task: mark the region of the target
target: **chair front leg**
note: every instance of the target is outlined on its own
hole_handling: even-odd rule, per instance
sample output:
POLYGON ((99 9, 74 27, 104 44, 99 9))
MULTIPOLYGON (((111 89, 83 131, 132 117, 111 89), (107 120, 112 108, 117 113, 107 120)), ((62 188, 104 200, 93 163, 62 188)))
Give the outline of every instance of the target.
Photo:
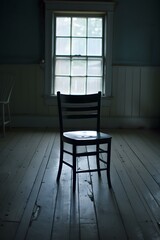
POLYGON ((60 140, 60 154, 59 167, 57 177, 57 183, 59 181, 62 169, 63 159, 63 152, 64 144, 62 140, 60 140))
POLYGON ((2 124, 3 132, 3 136, 5 136, 5 105, 6 104, 2 103, 2 124))
POLYGON ((11 117, 10 106, 8 102, 7 106, 8 112, 8 122, 10 125, 10 129, 11 127, 11 117))
POLYGON ((112 188, 111 184, 110 173, 110 167, 111 153, 111 139, 108 143, 108 147, 107 160, 107 174, 108 184, 109 188, 112 188))

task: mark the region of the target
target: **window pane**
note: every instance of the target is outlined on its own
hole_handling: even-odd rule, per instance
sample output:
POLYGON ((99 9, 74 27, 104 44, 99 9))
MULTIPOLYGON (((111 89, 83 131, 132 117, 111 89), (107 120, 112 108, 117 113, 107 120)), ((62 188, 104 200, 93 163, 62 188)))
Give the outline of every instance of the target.
POLYGON ((70 78, 68 77, 56 77, 55 80, 55 93, 56 95, 57 91, 61 91, 62 93, 69 94, 70 92, 70 78))
POLYGON ((56 45, 56 55, 70 55, 70 38, 57 38, 56 45))
POLYGON ((84 38, 73 38, 72 41, 72 55, 86 55, 86 39, 84 38))
POLYGON ((102 61, 100 60, 89 60, 88 63, 88 70, 87 74, 90 76, 102 76, 102 61))
POLYGON ((87 91, 88 95, 90 93, 94 93, 98 91, 102 91, 102 78, 98 77, 88 77, 87 80, 87 91))
POLYGON ((101 56, 102 54, 102 41, 101 39, 97 39, 89 38, 88 41, 88 47, 87 51, 88 49, 87 54, 90 56, 101 56))
POLYGON ((75 18, 75 16, 72 20, 72 25, 73 23, 72 28, 72 36, 75 37, 73 36, 78 36, 82 37, 86 36, 86 18, 75 18))
POLYGON ((70 75, 70 60, 65 59, 67 60, 57 59, 56 61, 55 74, 58 75, 70 75))
POLYGON ((69 17, 57 17, 56 20, 56 36, 70 36, 70 29, 71 23, 70 25, 71 21, 71 18, 69 17))
POLYGON ((72 61, 71 70, 72 68, 71 73, 71 75, 74 76, 85 76, 86 74, 86 61, 80 60, 74 60, 72 61))
POLYGON ((84 78, 80 77, 81 78, 77 77, 73 77, 71 81, 71 94, 85 94, 86 79, 84 76, 84 78))
POLYGON ((88 21, 88 37, 102 37, 102 19, 100 18, 89 18, 88 21))

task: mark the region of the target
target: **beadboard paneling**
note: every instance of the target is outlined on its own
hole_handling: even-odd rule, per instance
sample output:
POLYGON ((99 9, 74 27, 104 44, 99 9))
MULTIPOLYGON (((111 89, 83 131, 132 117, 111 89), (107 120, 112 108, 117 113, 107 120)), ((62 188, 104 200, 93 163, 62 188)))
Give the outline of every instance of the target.
MULTIPOLYGON (((103 121, 109 119, 110 123, 117 126, 116 121, 119 122, 119 128, 126 124, 127 119, 132 122, 141 122, 141 126, 143 126, 144 119, 154 119, 157 121, 160 117, 160 110, 159 106, 160 100, 160 96, 159 92, 160 88, 160 67, 124 66, 113 66, 112 98, 110 107, 103 107, 102 112, 103 121), (125 124, 122 123, 123 119, 125 119, 125 124)), ((0 65, 0 77, 5 77, 5 73, 13 75, 15 80, 15 85, 11 101, 11 110, 15 120, 15 126, 17 117, 23 121, 24 125, 27 125, 27 119, 31 119, 29 125, 31 125, 33 119, 43 118, 42 125, 45 123, 47 126, 47 120, 51 117, 57 121, 57 106, 46 106, 43 95, 44 93, 44 70, 43 66, 37 64, 19 65, 0 65)), ((16 125, 19 125, 18 120, 16 125)), ((37 120, 33 120, 35 123, 37 120)))
POLYGON ((113 66, 113 98, 111 110, 111 116, 132 117, 139 117, 140 115, 140 107, 141 77, 141 69, 142 68, 138 67, 115 66, 114 68, 113 66))
POLYGON ((159 105, 160 101, 160 96, 159 92, 160 88, 160 67, 143 67, 117 66, 113 66, 113 99, 111 109, 111 116, 132 117, 159 117, 160 115, 159 105))

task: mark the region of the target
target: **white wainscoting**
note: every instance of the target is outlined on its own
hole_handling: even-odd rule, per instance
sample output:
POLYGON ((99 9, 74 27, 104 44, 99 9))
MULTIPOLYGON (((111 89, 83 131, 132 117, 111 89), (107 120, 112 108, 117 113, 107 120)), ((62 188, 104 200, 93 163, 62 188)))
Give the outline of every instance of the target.
MULTIPOLYGON (((102 128, 120 127, 124 128, 133 127, 159 127, 160 111, 160 67, 132 66, 113 66, 113 75, 112 92, 111 105, 106 107, 102 103, 102 128)), ((11 108, 13 119, 13 126, 27 127, 34 126, 45 126, 58 128, 57 109, 56 100, 54 106, 46 106, 44 99, 44 70, 42 66, 37 64, 23 65, 8 65, 0 65, 0 77, 5 77, 5 75, 11 74, 15 80, 15 84, 11 101, 11 108)))

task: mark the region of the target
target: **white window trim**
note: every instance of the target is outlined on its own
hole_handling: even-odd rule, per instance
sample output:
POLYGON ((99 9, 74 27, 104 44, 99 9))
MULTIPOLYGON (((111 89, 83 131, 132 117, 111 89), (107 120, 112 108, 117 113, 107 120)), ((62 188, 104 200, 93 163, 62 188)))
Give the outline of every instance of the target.
POLYGON ((45 76, 44 74, 45 80, 45 99, 47 104, 53 104, 55 101, 55 95, 51 95, 50 93, 51 87, 51 79, 52 73, 51 69, 52 57, 53 49, 52 48, 53 44, 52 33, 54 29, 53 18, 53 12, 63 11, 92 12, 103 12, 107 13, 107 22, 106 26, 107 28, 105 32, 107 33, 106 40, 107 42, 105 51, 106 57, 106 63, 105 68, 107 69, 105 78, 106 84, 105 94, 104 98, 109 99, 107 98, 111 98, 112 94, 112 51, 113 29, 113 18, 115 2, 91 2, 83 1, 85 2, 71 1, 57 1, 45 0, 45 76))

